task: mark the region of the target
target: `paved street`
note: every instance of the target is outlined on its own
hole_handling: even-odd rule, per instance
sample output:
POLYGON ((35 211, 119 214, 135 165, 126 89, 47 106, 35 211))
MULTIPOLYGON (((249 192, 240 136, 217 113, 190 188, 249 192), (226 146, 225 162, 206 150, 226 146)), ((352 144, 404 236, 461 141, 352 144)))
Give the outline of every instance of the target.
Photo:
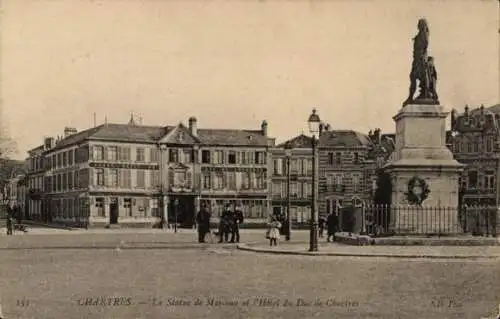
MULTIPOLYGON (((500 263, 496 261, 424 260, 315 256, 291 256, 258 254, 234 250, 234 246, 222 245, 199 245, 193 242, 194 236, 192 232, 152 234, 115 231, 111 233, 73 233, 45 235, 0 236, 2 245, 0 269, 0 287, 3 312, 6 318, 107 318, 368 318, 478 318, 492 314, 500 301, 500 263), (171 243, 170 249, 93 249, 88 245, 124 247, 127 242, 138 244, 171 243), (76 249, 15 249, 25 247, 41 248, 72 246, 76 249), (197 298, 202 304, 196 306, 197 298)), ((244 241, 254 241, 262 245, 265 241, 263 233, 249 232, 243 236, 244 241)), ((307 241, 307 232, 296 233, 296 240, 307 241)))

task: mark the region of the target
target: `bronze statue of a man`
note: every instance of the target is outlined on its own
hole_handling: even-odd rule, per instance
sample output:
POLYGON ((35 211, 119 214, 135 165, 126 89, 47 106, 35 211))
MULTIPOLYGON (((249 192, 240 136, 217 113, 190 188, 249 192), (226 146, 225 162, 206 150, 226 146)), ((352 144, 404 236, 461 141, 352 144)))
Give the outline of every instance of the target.
POLYGON ((413 57, 412 68, 410 74, 410 82, 409 95, 407 99, 403 104, 403 106, 413 102, 417 102, 419 100, 420 103, 433 104, 438 104, 437 99, 437 94, 435 94, 435 81, 432 81, 433 77, 429 72, 431 69, 434 74, 436 74, 432 58, 430 58, 431 64, 429 64, 429 58, 427 55, 427 50, 429 43, 429 29, 427 21, 424 19, 419 19, 418 24, 418 34, 413 39, 413 57), (419 83, 419 96, 414 100, 414 96, 416 92, 417 79, 419 83), (433 88, 434 92, 431 93, 431 83, 434 84, 433 88))

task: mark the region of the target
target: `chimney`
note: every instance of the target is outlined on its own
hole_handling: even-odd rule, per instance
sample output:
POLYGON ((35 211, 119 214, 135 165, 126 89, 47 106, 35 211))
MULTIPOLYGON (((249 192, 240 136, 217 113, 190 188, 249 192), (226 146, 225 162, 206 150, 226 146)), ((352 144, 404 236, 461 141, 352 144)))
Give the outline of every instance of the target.
POLYGON ((264 120, 261 125, 261 130, 263 135, 267 137, 268 133, 268 124, 266 120, 264 120))
POLYGON ((197 135, 197 119, 194 117, 190 117, 188 121, 189 123, 189 130, 191 134, 192 135, 196 137, 197 135))
POLYGON ((70 127, 65 127, 64 132, 64 138, 65 138, 73 134, 77 133, 77 132, 76 128, 70 127))

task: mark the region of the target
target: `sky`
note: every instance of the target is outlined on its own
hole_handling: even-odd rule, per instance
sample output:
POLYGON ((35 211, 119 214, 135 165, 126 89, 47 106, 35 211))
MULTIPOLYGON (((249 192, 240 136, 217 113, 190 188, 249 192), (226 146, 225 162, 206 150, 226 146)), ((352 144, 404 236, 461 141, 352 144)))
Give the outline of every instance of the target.
POLYGON ((312 108, 316 108, 321 119, 335 129, 351 129, 365 133, 374 127, 391 134, 395 129, 393 118, 408 94, 412 52, 412 38, 417 34, 417 20, 422 17, 428 19, 430 30, 429 54, 434 56, 438 75, 437 88, 441 103, 446 109, 499 104, 499 2, 494 0, 355 0, 288 0, 236 0, 232 1, 190 0, 2 0, 0 90, 1 124, 18 144, 17 158, 25 158, 27 150, 42 144, 44 136, 62 135, 65 126, 76 127, 79 131, 93 126, 93 112, 98 122, 127 123, 132 111, 146 125, 174 125, 195 115, 201 128, 226 128, 259 129, 263 119, 268 121, 270 135, 282 141, 307 131, 307 120, 312 108))

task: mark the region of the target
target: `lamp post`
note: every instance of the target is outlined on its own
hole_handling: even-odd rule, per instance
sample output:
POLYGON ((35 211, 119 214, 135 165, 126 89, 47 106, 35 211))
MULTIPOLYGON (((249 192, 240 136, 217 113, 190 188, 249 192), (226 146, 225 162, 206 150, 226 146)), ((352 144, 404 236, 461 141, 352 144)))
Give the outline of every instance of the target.
POLYGON ((312 113, 309 117, 308 122, 309 130, 312 135, 312 154, 313 158, 312 177, 312 199, 311 212, 310 235, 310 240, 309 251, 318 251, 318 220, 316 198, 316 157, 316 153, 317 143, 316 136, 319 132, 320 120, 319 116, 316 113, 316 109, 312 109, 312 113))
POLYGON ((292 218, 290 212, 291 203, 290 192, 291 177, 290 174, 290 164, 292 153, 292 151, 293 145, 289 142, 285 144, 286 167, 287 171, 287 213, 286 218, 287 216, 288 225, 287 232, 285 237, 286 241, 289 241, 291 237, 292 223, 292 218))

